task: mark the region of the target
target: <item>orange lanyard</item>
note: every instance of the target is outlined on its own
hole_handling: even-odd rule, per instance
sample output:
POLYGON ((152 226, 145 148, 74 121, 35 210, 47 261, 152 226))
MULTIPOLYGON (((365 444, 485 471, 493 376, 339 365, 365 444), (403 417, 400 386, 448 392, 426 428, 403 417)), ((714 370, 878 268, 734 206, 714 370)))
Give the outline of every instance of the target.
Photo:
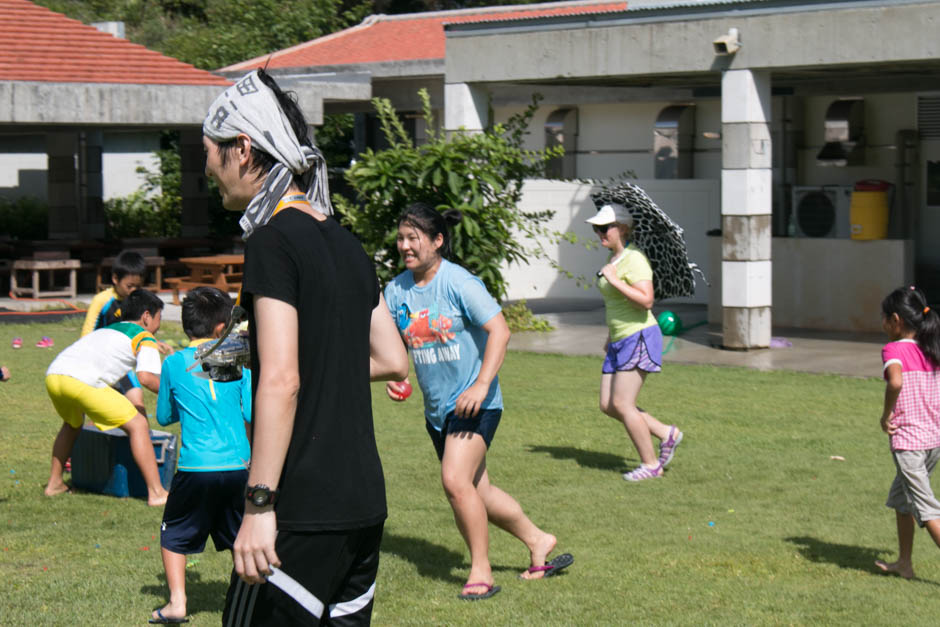
MULTIPOLYGON (((273 217, 286 207, 299 204, 304 204, 310 207, 311 205, 305 194, 294 194, 292 195, 282 197, 276 206, 272 216, 273 217)), ((235 305, 240 305, 241 297, 241 287, 235 301, 235 305)))
POLYGON ((278 214, 282 210, 288 206, 298 204, 304 204, 310 207, 311 205, 305 194, 295 194, 282 197, 276 206, 274 212, 272 213, 272 217, 278 214))

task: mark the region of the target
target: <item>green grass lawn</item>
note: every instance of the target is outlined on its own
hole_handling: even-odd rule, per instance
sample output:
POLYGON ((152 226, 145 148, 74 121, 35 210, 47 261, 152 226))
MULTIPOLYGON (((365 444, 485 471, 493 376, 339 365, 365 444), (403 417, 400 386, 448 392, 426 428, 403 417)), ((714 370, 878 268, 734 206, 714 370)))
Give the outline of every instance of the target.
MULTIPOLYGON (((522 544, 491 526, 491 561, 502 592, 490 600, 470 604, 456 599, 467 573, 469 558, 439 484, 438 464, 423 428, 419 391, 405 404, 392 404, 378 384, 373 388, 376 430, 385 470, 389 504, 374 620, 379 625, 418 624, 716 624, 931 624, 940 613, 940 554, 924 532, 918 532, 914 550, 917 580, 910 582, 873 573, 872 560, 896 555, 894 514, 882 506, 894 472, 885 437, 877 427, 884 385, 878 380, 699 366, 672 366, 648 380, 640 404, 665 422, 679 424, 687 435, 664 479, 629 485, 619 475, 639 462, 621 426, 596 410, 600 359, 509 353, 501 375, 507 409, 487 462, 493 482, 517 498, 535 523, 559 537, 558 550, 574 553, 575 563, 560 577, 530 583, 515 578, 529 564, 522 544)), ((55 353, 79 335, 77 322, 57 325, 0 325, 0 361, 13 369, 13 381, 0 385, 0 472, 0 577, 4 583, 0 625, 143 624, 150 609, 164 603, 166 591, 159 551, 159 512, 138 501, 85 493, 44 498, 52 441, 60 425, 45 392, 41 376, 55 353), (56 339, 52 351, 32 347, 43 334, 56 339), (23 336, 25 347, 15 352, 8 348, 13 335, 23 336)), ((193 555, 188 573, 189 610, 194 624, 219 624, 230 567, 229 553, 193 555)), ((179 326, 167 324, 160 336, 180 338, 179 326)))

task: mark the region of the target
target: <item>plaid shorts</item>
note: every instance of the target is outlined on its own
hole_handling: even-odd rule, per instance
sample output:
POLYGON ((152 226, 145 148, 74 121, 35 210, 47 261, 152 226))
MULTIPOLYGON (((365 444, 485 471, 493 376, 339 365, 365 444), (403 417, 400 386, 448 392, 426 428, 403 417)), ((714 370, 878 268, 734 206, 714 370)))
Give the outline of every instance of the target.
POLYGON ((892 451, 897 470, 897 474, 891 486, 886 505, 902 514, 912 514, 921 527, 927 521, 940 518, 940 505, 930 485, 930 478, 940 458, 940 448, 905 451, 892 451))

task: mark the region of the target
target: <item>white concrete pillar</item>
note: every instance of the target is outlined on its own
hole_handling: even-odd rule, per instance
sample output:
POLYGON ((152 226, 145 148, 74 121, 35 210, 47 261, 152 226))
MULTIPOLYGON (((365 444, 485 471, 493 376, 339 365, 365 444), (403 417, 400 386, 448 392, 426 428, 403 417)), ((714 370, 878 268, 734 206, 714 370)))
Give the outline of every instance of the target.
POLYGON ((449 83, 444 85, 444 128, 448 131, 454 131, 463 128, 468 131, 481 131, 489 125, 489 95, 487 91, 479 87, 465 83, 449 83))
POLYGON ((186 128, 180 131, 181 185, 182 213, 181 218, 181 237, 206 237, 209 233, 208 191, 205 173, 205 154, 202 142, 201 128, 186 128))
POLYGON ((728 70, 722 76, 722 279, 723 345, 729 348, 744 349, 769 347, 771 334, 772 277, 771 268, 772 185, 771 116, 771 82, 769 73, 746 70, 728 70))
POLYGON ((105 218, 103 204, 103 166, 102 162, 103 146, 103 134, 101 130, 90 130, 80 133, 79 168, 80 197, 82 205, 80 231, 84 239, 100 239, 105 237, 105 218))
POLYGON ((78 132, 51 132, 46 134, 46 149, 48 160, 48 235, 49 239, 78 239, 80 235, 80 202, 76 163, 76 155, 78 148, 78 132))

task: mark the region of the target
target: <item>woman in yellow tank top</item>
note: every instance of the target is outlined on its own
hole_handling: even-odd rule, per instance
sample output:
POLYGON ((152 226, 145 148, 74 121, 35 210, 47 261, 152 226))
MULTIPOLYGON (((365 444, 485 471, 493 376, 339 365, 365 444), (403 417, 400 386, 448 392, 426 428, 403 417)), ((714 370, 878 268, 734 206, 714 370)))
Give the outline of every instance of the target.
POLYGON ((654 300, 653 273, 646 255, 628 241, 634 220, 626 207, 611 203, 601 207, 595 216, 588 219, 603 246, 611 251, 610 261, 601 269, 598 286, 604 299, 609 332, 605 347, 606 356, 602 369, 600 396, 600 410, 623 424, 641 459, 641 465, 622 476, 625 480, 635 482, 662 476, 664 467, 671 461, 676 447, 682 441, 683 433, 675 426, 665 425, 638 407, 636 401, 647 374, 661 371, 662 355, 662 335, 651 309, 654 300), (660 441, 659 457, 655 454, 651 436, 656 436, 660 441))

